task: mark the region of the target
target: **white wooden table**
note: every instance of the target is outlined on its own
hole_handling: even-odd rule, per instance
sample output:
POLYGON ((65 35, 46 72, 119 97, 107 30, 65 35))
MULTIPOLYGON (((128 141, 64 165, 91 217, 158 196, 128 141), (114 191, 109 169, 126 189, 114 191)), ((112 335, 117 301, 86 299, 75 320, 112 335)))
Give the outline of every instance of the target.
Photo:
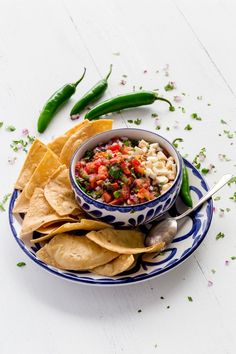
MULTIPOLYGON (((40 138, 46 142, 74 124, 67 115, 75 100, 107 72, 110 62, 114 65, 106 97, 137 89, 141 86, 146 89, 157 89, 171 99, 175 96, 182 96, 182 102, 175 104, 177 110, 171 114, 164 103, 156 103, 150 107, 125 112, 115 118, 115 127, 132 126, 126 119, 142 118, 141 128, 155 130, 156 124, 161 126, 159 132, 170 140, 179 137, 184 139, 179 150, 192 160, 202 147, 206 147, 207 158, 203 165, 215 164, 217 170, 205 176, 211 186, 222 174, 230 172, 236 175, 235 149, 236 135, 236 57, 235 20, 236 3, 232 0, 166 1, 157 0, 135 1, 111 0, 23 1, 3 0, 0 4, 0 121, 5 122, 0 130, 1 152, 0 198, 12 191, 14 182, 25 157, 24 152, 15 153, 10 149, 11 140, 20 138, 22 129, 28 127, 30 134, 35 135, 37 117, 43 104, 50 94, 66 82, 73 82, 82 74, 83 66, 87 66, 87 74, 73 98, 58 114, 46 132, 40 138), (177 88, 173 91, 165 93, 164 87, 169 81, 175 81, 177 88), (193 112, 202 116, 202 121, 193 120, 190 116, 193 112), (218 154, 224 154, 232 161, 220 161, 218 154), (7 125, 14 125, 17 129, 13 132, 6 132, 7 125), (159 114, 159 122, 151 117, 152 112, 159 114), (188 123, 192 125, 192 131, 183 130, 188 123), (230 131, 234 136, 230 140, 224 130, 230 131), (8 163, 13 157, 17 158, 14 165, 8 163), (166 64, 170 65, 166 76, 166 64), (186 113, 177 107, 185 107, 186 113), (222 124, 221 119, 228 123, 222 124)), ((235 221, 236 203, 229 199, 236 190, 236 185, 232 184, 220 193, 221 199, 215 202, 216 209, 212 225, 206 238, 194 255, 181 266, 167 274, 147 282, 125 287, 107 288, 87 286, 66 282, 47 273, 31 262, 22 252, 12 237, 8 224, 7 212, 1 212, 0 263, 1 284, 0 299, 0 354, 55 354, 130 353, 233 354, 236 349, 235 329, 236 307, 236 260, 231 259, 236 253, 235 221), (20 268, 15 265, 20 261, 25 261, 27 266, 20 268), (216 234, 223 232, 225 237, 216 241, 216 234), (188 301, 188 296, 192 296, 193 302, 188 301)))

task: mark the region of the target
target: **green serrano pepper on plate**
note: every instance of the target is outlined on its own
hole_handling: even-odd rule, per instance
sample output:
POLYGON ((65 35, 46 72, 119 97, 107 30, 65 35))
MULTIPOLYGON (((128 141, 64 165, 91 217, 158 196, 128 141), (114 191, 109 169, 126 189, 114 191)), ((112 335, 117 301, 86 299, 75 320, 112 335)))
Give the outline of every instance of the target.
POLYGON ((77 85, 81 82, 85 75, 86 69, 85 67, 84 70, 83 74, 79 80, 77 82, 68 84, 65 85, 56 91, 48 100, 45 104, 39 116, 38 121, 38 125, 37 125, 39 133, 43 133, 51 121, 55 114, 58 109, 75 93, 77 85))
POLYGON ((189 182, 188 172, 186 167, 187 166, 183 165, 183 172, 182 183, 180 191, 180 195, 182 200, 186 205, 186 206, 191 207, 193 206, 192 198, 190 193, 189 182))
POLYGON ((170 101, 164 98, 158 96, 156 92, 146 91, 140 91, 138 92, 128 93, 124 95, 120 95, 107 100, 101 103, 94 107, 85 115, 85 119, 92 120, 97 119, 101 116, 105 114, 119 111, 128 108, 136 107, 144 105, 149 105, 153 103, 157 100, 164 101, 168 103, 172 107, 173 107, 170 101))
POLYGON ((79 117, 79 113, 87 106, 101 97, 107 88, 108 86, 108 79, 111 74, 112 70, 112 65, 110 65, 110 69, 106 77, 98 82, 86 93, 84 95, 74 106, 71 111, 70 114, 72 120, 76 119, 79 117))

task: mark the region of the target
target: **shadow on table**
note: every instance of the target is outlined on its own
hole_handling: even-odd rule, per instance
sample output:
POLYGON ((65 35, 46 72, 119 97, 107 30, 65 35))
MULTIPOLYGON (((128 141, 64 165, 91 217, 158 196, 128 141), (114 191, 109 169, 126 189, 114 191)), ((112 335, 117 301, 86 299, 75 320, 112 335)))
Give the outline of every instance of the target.
POLYGON ((86 318, 101 318, 112 315, 112 317, 123 316, 131 312, 137 312, 140 308, 143 312, 155 306, 155 312, 161 307, 169 305, 175 295, 184 284, 183 282, 193 276, 194 271, 193 258, 190 258, 180 266, 165 274, 151 280, 131 285, 114 287, 104 287, 84 285, 62 280, 38 268, 35 264, 31 264, 30 269, 14 281, 20 281, 25 283, 25 288, 37 301, 45 303, 49 308, 55 308, 63 313, 67 313, 86 318))

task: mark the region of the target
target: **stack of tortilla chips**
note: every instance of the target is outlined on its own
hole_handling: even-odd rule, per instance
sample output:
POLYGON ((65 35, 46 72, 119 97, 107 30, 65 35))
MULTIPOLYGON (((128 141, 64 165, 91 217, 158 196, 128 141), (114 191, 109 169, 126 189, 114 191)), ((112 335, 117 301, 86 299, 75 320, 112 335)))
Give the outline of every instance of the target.
POLYGON ((51 142, 47 146, 39 140, 35 140, 31 147, 14 188, 22 191, 14 204, 14 213, 24 213, 24 217, 20 234, 22 238, 31 236, 35 230, 40 237, 31 240, 32 244, 39 241, 42 247, 37 253, 38 258, 52 266, 60 269, 75 270, 90 270, 98 274, 109 276, 113 276, 122 272, 133 266, 135 262, 135 254, 160 251, 164 246, 164 242, 150 247, 144 247, 144 236, 141 232, 134 230, 115 230, 108 224, 99 221, 88 219, 77 203, 69 180, 69 166, 71 158, 78 147, 87 139, 99 133, 112 129, 112 120, 104 120, 91 121, 85 120, 51 142))

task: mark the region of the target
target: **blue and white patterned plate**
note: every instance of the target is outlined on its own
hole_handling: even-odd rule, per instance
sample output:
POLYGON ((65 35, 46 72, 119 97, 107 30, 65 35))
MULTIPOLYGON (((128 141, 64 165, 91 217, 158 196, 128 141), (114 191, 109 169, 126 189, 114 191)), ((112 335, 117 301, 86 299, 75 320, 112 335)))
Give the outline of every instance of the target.
MULTIPOLYGON (((9 211, 9 221, 12 232, 15 239, 24 252, 37 264, 53 274, 68 280, 76 281, 80 283, 96 285, 122 285, 129 284, 146 280, 164 273, 172 269, 180 264, 188 258, 198 247, 206 236, 211 223, 213 211, 213 204, 211 199, 190 216, 185 218, 185 222, 178 232, 174 240, 161 255, 152 254, 140 255, 135 266, 122 274, 114 277, 104 277, 88 272, 76 272, 59 270, 48 265, 36 258, 35 253, 41 247, 37 244, 32 246, 29 242, 21 240, 19 234, 22 220, 20 215, 13 215, 12 210, 18 193, 15 189, 10 202, 9 211)), ((191 193, 195 204, 208 190, 208 186, 203 178, 193 165, 186 160, 184 160, 188 170, 191 193)), ((170 215, 174 216, 183 212, 186 209, 179 197, 170 211, 170 215)))

